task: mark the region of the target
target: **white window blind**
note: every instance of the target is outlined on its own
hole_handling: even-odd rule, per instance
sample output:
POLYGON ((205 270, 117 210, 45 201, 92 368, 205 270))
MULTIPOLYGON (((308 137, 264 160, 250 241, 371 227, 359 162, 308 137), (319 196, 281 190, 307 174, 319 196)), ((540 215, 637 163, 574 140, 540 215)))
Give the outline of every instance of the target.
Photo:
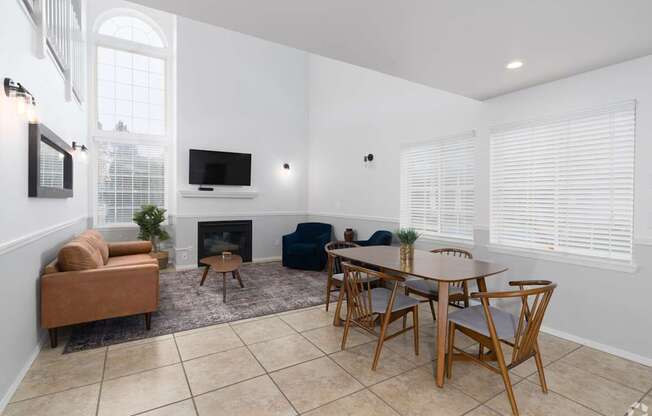
POLYGON ((631 262, 632 254, 635 139, 636 115, 635 101, 630 101, 605 107, 575 113, 569 115, 494 128, 490 134, 491 181, 491 216, 490 239, 492 244, 604 258, 631 262))
POLYGON ((473 240, 475 154, 474 131, 462 134, 439 139, 428 143, 403 149, 401 156, 401 227, 410 227, 415 229, 426 237, 441 238, 447 237, 468 240, 473 240))
POLYGON ((96 198, 96 225, 132 223, 133 213, 138 210, 142 205, 151 204, 164 208, 166 199, 165 162, 166 158, 165 147, 159 144, 140 144, 105 141, 96 141, 98 180, 96 198))

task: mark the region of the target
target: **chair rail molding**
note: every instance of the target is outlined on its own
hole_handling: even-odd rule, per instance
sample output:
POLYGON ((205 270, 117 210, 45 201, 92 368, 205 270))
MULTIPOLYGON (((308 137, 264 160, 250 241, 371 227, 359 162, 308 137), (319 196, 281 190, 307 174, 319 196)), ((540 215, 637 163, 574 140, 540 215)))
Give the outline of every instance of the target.
POLYGON ((52 234, 70 227, 76 225, 81 222, 88 224, 90 217, 84 216, 80 216, 70 220, 30 233, 18 238, 0 244, 0 255, 3 255, 24 246, 31 244, 52 234))

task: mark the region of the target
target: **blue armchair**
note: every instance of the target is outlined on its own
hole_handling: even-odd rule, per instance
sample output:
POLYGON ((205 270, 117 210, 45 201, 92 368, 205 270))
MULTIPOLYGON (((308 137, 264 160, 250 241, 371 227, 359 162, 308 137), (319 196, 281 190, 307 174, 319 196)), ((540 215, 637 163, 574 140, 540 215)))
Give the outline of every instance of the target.
POLYGON ((327 243, 331 241, 332 231, 332 227, 330 224, 318 223, 302 223, 297 225, 297 229, 294 233, 283 236, 282 259, 283 266, 297 269, 312 270, 321 270, 325 267, 327 260, 327 255, 324 248, 327 243))
POLYGON ((372 246, 383 245, 387 246, 391 245, 392 239, 393 237, 391 232, 383 230, 380 230, 375 232, 368 240, 363 240, 355 241, 353 242, 361 246, 372 246))

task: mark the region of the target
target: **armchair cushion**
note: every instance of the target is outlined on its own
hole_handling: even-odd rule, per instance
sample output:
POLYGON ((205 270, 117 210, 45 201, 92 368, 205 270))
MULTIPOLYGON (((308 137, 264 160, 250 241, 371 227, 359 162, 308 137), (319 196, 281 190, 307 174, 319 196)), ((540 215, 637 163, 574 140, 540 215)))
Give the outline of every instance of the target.
POLYGON ((314 255, 317 251, 317 244, 311 243, 296 243, 288 246, 288 254, 295 255, 314 255))

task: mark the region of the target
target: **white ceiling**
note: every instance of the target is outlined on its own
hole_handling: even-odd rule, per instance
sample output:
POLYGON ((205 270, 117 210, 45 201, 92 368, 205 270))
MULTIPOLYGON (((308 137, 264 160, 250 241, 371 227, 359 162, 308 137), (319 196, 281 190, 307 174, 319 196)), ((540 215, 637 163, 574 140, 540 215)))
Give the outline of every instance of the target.
POLYGON ((644 0, 376 0, 134 0, 141 4, 244 33, 480 100, 652 53, 652 1, 644 0), (503 66, 512 59, 522 59, 526 64, 521 70, 507 71, 503 66))

